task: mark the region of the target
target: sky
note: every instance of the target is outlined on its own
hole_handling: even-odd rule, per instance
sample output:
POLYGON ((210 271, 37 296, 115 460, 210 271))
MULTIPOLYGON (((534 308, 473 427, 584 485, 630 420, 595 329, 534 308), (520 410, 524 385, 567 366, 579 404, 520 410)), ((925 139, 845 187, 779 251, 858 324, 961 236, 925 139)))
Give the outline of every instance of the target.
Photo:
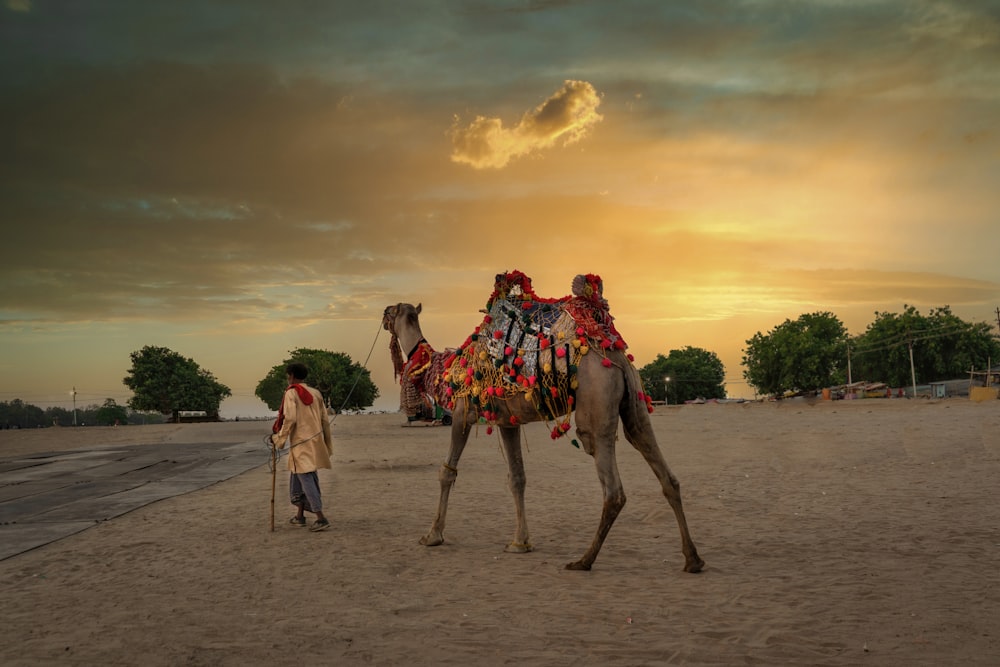
POLYGON ((255 384, 299 347, 343 352, 368 369, 381 394, 374 407, 393 410, 400 404, 380 315, 397 302, 421 303, 424 336, 438 349, 460 344, 478 323, 496 274, 520 269, 543 297, 565 296, 575 274, 599 273, 611 311, 639 367, 686 345, 714 351, 724 363, 729 395, 751 397, 740 366, 746 341, 804 313, 831 312, 858 335, 881 313, 948 306, 963 320, 996 324, 1000 291, 1000 0, 709 0, 698 2, 563 0, 456 0, 289 2, 0 0, 0 400, 68 408, 102 403, 109 397, 124 405, 131 353, 149 345, 169 348, 209 371, 234 394, 222 404, 222 417, 273 415, 254 395, 255 384))

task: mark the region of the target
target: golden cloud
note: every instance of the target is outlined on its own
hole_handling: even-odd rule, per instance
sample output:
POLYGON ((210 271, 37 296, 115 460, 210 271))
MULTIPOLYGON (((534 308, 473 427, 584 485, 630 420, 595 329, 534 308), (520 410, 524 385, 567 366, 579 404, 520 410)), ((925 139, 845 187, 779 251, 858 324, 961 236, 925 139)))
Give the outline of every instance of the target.
POLYGON ((457 121, 452 130, 453 151, 451 157, 454 162, 468 164, 477 169, 492 168, 499 169, 507 165, 512 159, 554 146, 560 142, 566 146, 582 139, 591 127, 604 118, 596 111, 601 101, 598 93, 590 83, 583 81, 567 80, 559 90, 534 109, 524 114, 518 124, 511 128, 504 128, 502 119, 479 116, 467 127, 459 127, 457 121))

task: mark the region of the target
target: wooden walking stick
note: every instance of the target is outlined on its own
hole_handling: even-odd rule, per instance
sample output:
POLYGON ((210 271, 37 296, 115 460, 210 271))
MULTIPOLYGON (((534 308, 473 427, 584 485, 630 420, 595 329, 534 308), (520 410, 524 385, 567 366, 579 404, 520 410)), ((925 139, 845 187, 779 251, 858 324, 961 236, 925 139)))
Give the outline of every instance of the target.
POLYGON ((275 527, 275 520, 274 516, 275 512, 275 500, 276 478, 277 456, 277 451, 276 446, 271 442, 271 458, 272 482, 270 504, 270 531, 274 533, 275 527))

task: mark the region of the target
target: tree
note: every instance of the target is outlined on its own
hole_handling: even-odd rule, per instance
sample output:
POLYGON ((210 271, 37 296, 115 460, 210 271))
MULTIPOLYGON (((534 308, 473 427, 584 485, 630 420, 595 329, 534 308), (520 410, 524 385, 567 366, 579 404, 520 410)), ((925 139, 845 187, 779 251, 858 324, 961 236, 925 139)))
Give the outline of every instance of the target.
POLYGON ((0 402, 0 427, 7 428, 33 428, 50 425, 45 420, 44 410, 36 406, 24 403, 21 399, 15 399, 9 402, 0 402))
POLYGON ((101 407, 97 409, 95 417, 98 424, 105 425, 123 424, 128 423, 128 414, 124 406, 118 405, 114 399, 108 398, 101 407))
POLYGON ((323 395, 327 406, 338 409, 358 409, 371 406, 379 395, 379 390, 371 380, 369 371, 362 366, 353 362, 349 356, 343 353, 304 348, 289 351, 289 358, 271 369, 256 387, 255 394, 272 410, 278 409, 287 386, 286 367, 290 362, 304 363, 310 371, 306 382, 320 391, 323 395))
POLYGON ((63 408, 54 406, 45 409, 44 412, 46 425, 73 426, 73 411, 63 408))
POLYGON ((668 403, 675 404, 698 398, 724 398, 726 394, 724 384, 725 373, 723 364, 715 353, 696 347, 688 346, 682 349, 671 350, 666 357, 660 353, 652 363, 642 367, 639 371, 646 393, 654 400, 664 400, 668 403))
POLYGON ((852 366, 860 377, 886 382, 893 386, 909 386, 914 380, 925 383, 964 377, 973 367, 982 369, 1000 357, 1000 343, 992 336, 992 324, 966 322, 954 315, 948 306, 932 309, 926 317, 914 307, 905 304, 903 313, 875 312, 875 319, 862 334, 851 342, 852 366), (913 365, 911 374, 910 355, 912 346, 913 365))
POLYGON ((204 411, 210 415, 217 417, 222 400, 232 394, 230 388, 218 382, 213 375, 191 359, 163 347, 147 346, 131 354, 132 367, 122 382, 135 393, 126 404, 134 410, 158 412, 171 415, 173 423, 179 422, 179 411, 204 411))
POLYGON ((846 347, 847 333, 845 327, 836 316, 827 311, 801 315, 796 321, 786 320, 765 335, 758 332, 747 341, 742 362, 745 368, 744 379, 761 394, 781 394, 787 391, 814 391, 820 388, 844 383, 847 359, 846 347))

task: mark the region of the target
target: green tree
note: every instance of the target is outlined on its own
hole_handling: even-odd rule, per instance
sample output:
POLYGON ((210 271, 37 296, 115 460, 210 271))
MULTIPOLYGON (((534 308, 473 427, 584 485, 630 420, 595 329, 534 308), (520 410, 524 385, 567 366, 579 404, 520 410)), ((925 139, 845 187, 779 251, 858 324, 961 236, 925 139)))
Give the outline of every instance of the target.
POLYGON ((0 427, 12 428, 33 428, 51 425, 51 422, 46 423, 44 410, 34 405, 25 403, 20 399, 15 399, 9 402, 0 402, 0 427))
POLYGON ((812 391, 844 382, 847 359, 847 333, 845 327, 836 316, 826 311, 801 315, 797 320, 787 320, 766 334, 757 333, 747 341, 742 362, 745 368, 743 376, 760 394, 781 394, 787 391, 812 391))
POLYGON ((44 410, 46 425, 73 426, 73 411, 59 407, 49 407, 44 410))
POLYGON ((217 418, 222 399, 232 395, 230 388, 218 382, 213 375, 191 359, 163 347, 147 346, 131 354, 132 367, 122 382, 135 393, 127 403, 131 409, 141 411, 154 411, 171 416, 173 422, 179 422, 179 412, 183 410, 204 411, 217 418))
POLYGON ((128 414, 124 406, 118 405, 114 399, 108 398, 96 411, 96 423, 103 425, 125 424, 128 423, 128 414))
POLYGON ((654 400, 664 400, 668 403, 675 404, 698 398, 724 398, 726 395, 724 383, 725 374, 724 365, 715 353, 696 347, 688 346, 682 349, 671 350, 666 357, 660 353, 653 362, 642 367, 639 371, 646 393, 654 400))
POLYGON ((875 319, 862 334, 851 342, 852 374, 857 377, 885 382, 893 386, 909 386, 915 380, 922 384, 966 376, 971 368, 983 369, 991 362, 1000 358, 1000 344, 992 334, 992 325, 987 323, 969 323, 953 315, 949 306, 933 309, 925 317, 914 306, 904 305, 903 313, 875 312, 875 319), (910 356, 912 346, 913 366, 911 375, 910 356))
POLYGON ((81 406, 77 411, 77 424, 81 426, 96 425, 99 423, 97 419, 97 412, 100 407, 96 404, 90 404, 85 406, 81 406))
POLYGON ((338 409, 359 409, 371 406, 379 395, 379 390, 371 380, 369 371, 362 366, 353 362, 349 356, 343 353, 304 348, 289 351, 289 357, 279 365, 274 366, 258 384, 254 393, 272 410, 278 409, 287 386, 286 367, 290 362, 304 363, 310 371, 306 382, 317 389, 323 394, 327 407, 338 409))
POLYGON ((134 425, 159 424, 164 423, 164 415, 160 413, 148 411, 138 412, 130 410, 128 412, 128 423, 134 425))

